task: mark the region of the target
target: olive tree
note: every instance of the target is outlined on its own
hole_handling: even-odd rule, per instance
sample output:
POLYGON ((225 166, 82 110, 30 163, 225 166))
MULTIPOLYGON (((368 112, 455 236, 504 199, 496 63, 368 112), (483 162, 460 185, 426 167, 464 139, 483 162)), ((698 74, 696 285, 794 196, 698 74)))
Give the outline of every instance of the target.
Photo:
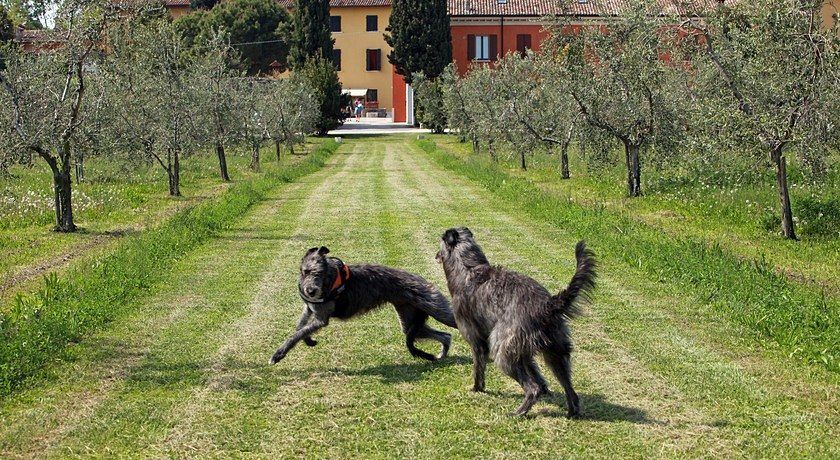
POLYGON ((494 90, 493 71, 488 67, 484 66, 475 68, 462 78, 458 78, 451 65, 440 77, 445 108, 447 112, 450 128, 457 130, 462 137, 470 139, 474 153, 480 153, 481 141, 487 142, 489 152, 493 161, 497 161, 495 146, 497 141, 503 137, 501 133, 498 121, 499 109, 498 93, 494 90))
POLYGON ((422 126, 429 129, 434 133, 440 134, 443 133, 447 125, 447 116, 443 99, 443 83, 437 79, 432 79, 428 78, 421 72, 414 74, 412 80, 416 98, 416 107, 417 117, 422 126))
POLYGON ((30 151, 42 159, 51 170, 54 189, 56 222, 55 231, 72 232, 76 230, 73 213, 71 168, 79 149, 83 147, 92 133, 83 129, 93 117, 93 110, 98 106, 88 103, 100 86, 92 83, 96 78, 96 61, 102 57, 97 47, 110 16, 106 9, 94 3, 73 0, 63 4, 57 14, 57 22, 61 26, 50 32, 58 46, 43 52, 28 53, 9 45, 2 49, 4 65, 0 72, 0 118, 5 124, 0 130, 0 152, 30 151))
POLYGON ((275 143, 275 152, 279 162, 281 154, 281 145, 285 146, 288 151, 293 155, 295 145, 302 144, 305 140, 305 135, 314 131, 319 114, 319 108, 315 97, 302 78, 293 76, 288 78, 274 80, 268 83, 265 95, 264 111, 268 136, 275 143))
POLYGON ((839 119, 837 97, 840 42, 836 21, 833 28, 821 26, 821 0, 757 0, 748 3, 742 2, 727 6, 721 5, 704 17, 687 17, 683 23, 700 36, 697 42, 699 50, 695 65, 697 72, 695 90, 706 109, 704 116, 694 121, 705 122, 714 139, 736 142, 739 150, 765 153, 775 172, 777 193, 779 198, 782 236, 796 240, 793 216, 788 187, 786 156, 792 147, 812 163, 818 163, 820 155, 837 146, 837 124, 839 119))
POLYGON ((167 175, 170 195, 181 196, 180 185, 181 160, 209 137, 206 126, 200 122, 204 99, 200 60, 195 57, 168 20, 156 19, 147 21, 129 21, 121 28, 113 28, 110 43, 111 57, 107 75, 113 109, 120 122, 113 124, 114 137, 121 148, 144 155, 158 164, 167 175))
POLYGON ((239 138, 250 148, 251 154, 250 169, 256 172, 260 171, 260 151, 264 142, 270 138, 268 124, 268 104, 271 81, 266 79, 252 78, 238 80, 235 95, 242 100, 242 109, 239 130, 239 138))
MULTIPOLYGON (((566 90, 564 74, 551 59, 541 59, 531 52, 525 56, 512 53, 500 60, 495 70, 495 85, 501 92, 506 109, 499 118, 500 128, 505 132, 507 137, 517 144, 522 157, 525 151, 541 147, 551 150, 557 148, 560 158, 561 178, 566 179, 570 178, 568 151, 574 134, 579 112, 571 96, 566 90)), ((524 158, 522 164, 524 169, 524 158)))
POLYGON ((563 71, 569 94, 587 124, 608 134, 623 145, 627 172, 627 191, 630 196, 639 196, 642 192, 641 180, 642 152, 655 148, 662 148, 683 132, 679 119, 680 112, 671 90, 673 80, 683 71, 677 66, 670 65, 663 56, 673 41, 675 19, 663 15, 656 2, 635 1, 628 6, 621 16, 600 26, 582 27, 578 33, 564 33, 572 28, 564 20, 554 27, 547 58, 557 63, 563 71))
POLYGON ((200 100, 204 105, 201 115, 203 115, 202 124, 210 136, 209 142, 214 146, 219 165, 220 178, 224 181, 231 181, 227 165, 226 146, 236 129, 240 118, 239 113, 242 109, 242 100, 232 96, 236 79, 242 77, 242 71, 235 70, 240 56, 230 45, 227 35, 217 31, 201 46, 196 49, 197 76, 199 79, 197 89, 201 95, 200 100))

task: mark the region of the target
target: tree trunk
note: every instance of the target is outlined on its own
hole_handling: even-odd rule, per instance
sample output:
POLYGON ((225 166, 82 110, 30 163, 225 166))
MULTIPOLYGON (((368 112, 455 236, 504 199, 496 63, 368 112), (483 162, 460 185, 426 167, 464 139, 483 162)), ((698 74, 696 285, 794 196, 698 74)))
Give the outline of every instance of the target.
POLYGON ((77 183, 81 183, 84 179, 84 155, 78 155, 76 159, 75 166, 75 174, 77 183))
POLYGON ((567 130, 566 135, 562 142, 560 154, 561 156, 561 179, 570 179, 570 174, 569 167, 568 150, 571 143, 574 132, 574 124, 570 124, 569 128, 567 130))
POLYGON ((793 219, 787 180, 786 165, 786 158, 782 155, 783 145, 780 145, 771 151, 771 158, 775 166, 777 185, 781 208, 781 224, 783 237, 790 239, 797 240, 793 219))
POLYGON ((471 143, 472 141, 472 149, 474 154, 480 154, 480 144, 477 138, 473 137, 471 143))
POLYGON ((54 170, 55 209, 56 213, 56 224, 55 231, 60 232, 74 232, 77 228, 74 223, 72 208, 72 186, 69 164, 60 171, 58 169, 54 170))
POLYGON ((252 156, 250 166, 249 166, 252 171, 256 172, 260 172, 260 146, 255 144, 252 148, 252 156))
POLYGON ((626 155, 627 177, 628 195, 632 197, 637 197, 641 195, 641 174, 639 154, 639 146, 628 142, 624 142, 626 155))
POLYGON ((568 150, 569 144, 567 143, 561 147, 560 155, 561 161, 561 179, 569 179, 570 175, 568 155, 568 150))
POLYGON ((519 149, 520 159, 520 166, 522 170, 527 170, 525 154, 525 150, 519 149))
POLYGON ((496 153, 495 145, 492 139, 488 141, 488 151, 492 161, 495 163, 498 163, 498 157, 496 153))
POLYGON ((180 163, 178 150, 169 148, 169 163, 167 171, 169 179, 169 191, 171 196, 181 196, 180 187, 180 163))
POLYGON ((226 155, 223 143, 218 141, 216 144, 216 152, 218 157, 220 170, 220 176, 223 181, 228 182, 231 180, 229 174, 226 161, 226 155))
POLYGON ((274 142, 275 144, 275 148, 276 158, 278 162, 281 160, 281 143, 279 140, 275 140, 274 142))

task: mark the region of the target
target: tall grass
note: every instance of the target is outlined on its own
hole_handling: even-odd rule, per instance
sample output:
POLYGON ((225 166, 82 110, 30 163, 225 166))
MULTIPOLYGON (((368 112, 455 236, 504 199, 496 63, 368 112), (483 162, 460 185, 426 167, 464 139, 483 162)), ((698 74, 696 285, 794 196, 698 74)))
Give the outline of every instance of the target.
POLYGON ((301 162, 234 185, 217 198, 180 212, 158 228, 122 242, 113 252, 97 259, 93 264, 70 272, 61 279, 54 274, 46 277, 42 288, 30 295, 18 295, 9 309, 0 311, 0 394, 8 394, 50 362, 64 359, 67 344, 76 341, 136 306, 133 302, 164 276, 173 262, 233 223, 279 183, 292 181, 323 167, 327 159, 338 147, 337 143, 330 141, 323 144, 301 162))
POLYGON ((533 217, 561 227, 578 238, 586 239, 602 257, 620 261, 642 270, 660 282, 675 282, 688 293, 708 302, 720 315, 747 327, 759 336, 776 342, 791 355, 821 365, 834 372, 840 371, 840 300, 791 281, 775 272, 770 265, 761 260, 747 260, 736 257, 717 246, 670 236, 657 229, 601 207, 585 207, 543 191, 523 178, 510 175, 494 166, 471 159, 462 159, 439 148, 431 140, 416 142, 440 166, 460 174, 482 185, 497 197, 517 206, 533 217))

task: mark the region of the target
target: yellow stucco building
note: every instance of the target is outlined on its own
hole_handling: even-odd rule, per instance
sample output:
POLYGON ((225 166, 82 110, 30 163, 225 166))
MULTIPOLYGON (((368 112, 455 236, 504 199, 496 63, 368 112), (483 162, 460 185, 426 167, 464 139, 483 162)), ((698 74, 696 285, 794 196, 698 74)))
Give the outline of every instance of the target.
POLYGON ((822 11, 823 15, 823 21, 826 26, 832 26, 837 19, 840 18, 840 0, 826 0, 825 4, 822 11))
POLYGON ((387 57, 390 48, 385 41, 383 35, 388 24, 391 11, 391 0, 332 0, 330 5, 331 29, 334 40, 334 58, 343 87, 354 98, 366 96, 367 106, 370 111, 381 109, 390 115, 394 109, 393 92, 393 68, 387 57))

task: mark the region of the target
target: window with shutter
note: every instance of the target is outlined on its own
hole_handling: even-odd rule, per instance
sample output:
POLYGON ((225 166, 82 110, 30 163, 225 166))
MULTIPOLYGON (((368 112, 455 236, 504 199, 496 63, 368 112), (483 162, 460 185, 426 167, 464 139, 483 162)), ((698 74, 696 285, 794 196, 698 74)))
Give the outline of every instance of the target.
POLYGON ((378 31, 378 16, 376 15, 370 15, 366 16, 366 31, 370 32, 373 31, 378 31))
POLYGON ((381 49, 367 49, 366 52, 366 71, 377 71, 381 70, 381 49))
POLYGON ((496 46, 496 35, 471 35, 467 37, 469 42, 468 47, 468 53, 471 59, 476 60, 488 60, 495 59, 494 57, 496 46), (473 46, 469 46, 470 43, 473 46))
POLYGON ((339 49, 334 49, 333 51, 333 55, 332 57, 334 66, 335 66, 337 71, 341 71, 341 50, 339 49))
POLYGON ((524 56, 527 50, 531 48, 532 44, 531 43, 531 34, 517 34, 517 52, 524 56))
POLYGON ((330 16, 330 31, 333 32, 341 32, 341 16, 330 16))
POLYGON ((498 51, 497 36, 495 35, 490 35, 488 38, 488 48, 487 59, 493 61, 497 59, 498 55, 498 51))

